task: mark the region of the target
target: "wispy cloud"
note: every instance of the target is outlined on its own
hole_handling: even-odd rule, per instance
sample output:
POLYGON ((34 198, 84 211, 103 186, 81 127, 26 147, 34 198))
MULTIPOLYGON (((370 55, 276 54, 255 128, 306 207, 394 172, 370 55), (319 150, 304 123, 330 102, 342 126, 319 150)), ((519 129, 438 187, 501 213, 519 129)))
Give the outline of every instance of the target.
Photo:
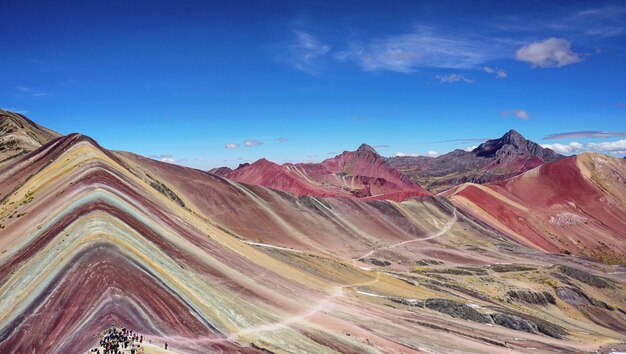
POLYGON ((429 150, 428 152, 427 150, 426 156, 432 157, 436 157, 440 155, 439 153, 435 151, 429 150))
POLYGON ((247 147, 254 147, 263 145, 263 142, 260 141, 255 139, 247 139, 245 140, 244 141, 244 145, 247 147))
POLYGON ((446 75, 436 75, 435 78, 439 80, 440 83, 450 83, 459 82, 472 83, 475 81, 473 80, 468 78, 463 75, 459 74, 448 74, 446 75))
POLYGON ((561 26, 568 28, 574 31, 580 31, 586 35, 601 38, 606 38, 618 36, 625 33, 624 25, 626 18, 626 7, 620 6, 605 6, 603 7, 589 8, 576 12, 562 21, 561 26))
POLYGON ((376 149, 383 148, 389 148, 392 146, 388 145, 375 145, 372 147, 376 149))
POLYGON ((318 60, 329 52, 331 48, 330 46, 323 43, 314 34, 301 30, 292 31, 296 39, 292 43, 288 45, 284 54, 282 55, 285 61, 298 70, 313 74, 317 73, 318 69, 318 60))
POLYGON ((280 138, 276 138, 275 141, 277 141, 279 143, 283 143, 289 141, 289 139, 284 137, 278 137, 280 138))
POLYGON ((507 72, 503 69, 498 67, 491 67, 485 66, 483 69, 486 73, 493 74, 497 77, 495 78, 502 79, 507 78, 508 76, 507 72))
POLYGON ((531 117, 529 113, 524 110, 520 109, 510 109, 512 110, 508 110, 501 112, 502 117, 503 116, 510 116, 512 115, 520 119, 530 119, 531 117))
POLYGON ((230 149, 235 149, 240 146, 239 145, 238 143, 226 143, 225 146, 225 148, 230 149))
POLYGON ((434 143, 466 143, 479 142, 483 142, 490 139, 484 138, 467 138, 463 139, 455 139, 447 140, 437 141, 434 143))
POLYGON ((412 32, 375 39, 365 43, 353 43, 346 49, 337 53, 336 58, 342 61, 351 61, 357 63, 364 71, 392 71, 404 73, 414 72, 419 68, 470 69, 478 67, 490 60, 506 57, 506 48, 511 46, 510 41, 497 38, 485 38, 479 35, 459 34, 449 34, 438 31, 433 27, 421 26, 412 32))
MULTIPOLYGON (((590 41, 618 36, 625 34, 624 25, 626 18, 626 7, 622 6, 610 6, 581 8, 576 6, 563 7, 560 13, 552 13, 548 17, 542 16, 536 16, 530 17, 526 15, 512 16, 508 16, 495 21, 490 25, 501 32, 533 33, 537 34, 546 33, 550 33, 553 35, 565 36, 582 40, 586 39, 590 41)), ((586 2, 591 5, 593 6, 593 2, 586 2)))
POLYGON ((22 86, 18 86, 16 89, 18 93, 17 94, 18 97, 28 96, 35 97, 41 97, 50 96, 51 94, 47 92, 44 92, 30 88, 31 87, 22 86))
POLYGON ((148 157, 152 159, 158 160, 164 162, 171 163, 175 163, 178 161, 173 158, 173 155, 169 154, 161 154, 157 155, 149 155, 148 157))
POLYGON ((470 146, 463 149, 463 150, 467 152, 470 152, 477 148, 477 146, 470 146))
POLYGON ((582 55, 571 51, 571 43, 567 39, 551 37, 542 41, 533 42, 525 45, 516 51, 516 60, 530 63, 532 67, 548 68, 561 67, 582 62, 582 55))
POLYGON ((626 107, 626 103, 624 102, 618 102, 614 105, 617 107, 623 108, 626 107))
POLYGON ((564 139, 587 138, 601 138, 622 137, 626 137, 626 132, 620 132, 598 131, 577 131, 573 132, 569 132, 550 134, 545 136, 542 140, 557 140, 564 139))

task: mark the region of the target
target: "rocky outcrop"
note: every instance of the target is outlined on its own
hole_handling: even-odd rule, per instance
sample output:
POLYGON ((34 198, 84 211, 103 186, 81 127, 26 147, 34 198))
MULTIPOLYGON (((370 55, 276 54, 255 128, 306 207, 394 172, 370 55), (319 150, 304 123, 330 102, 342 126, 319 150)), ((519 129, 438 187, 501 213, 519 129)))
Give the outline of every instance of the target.
POLYGON ((561 273, 580 281, 586 284, 599 288, 611 288, 613 287, 609 280, 592 274, 577 268, 563 265, 559 265, 558 269, 561 273))
POLYGON ((498 264, 490 266, 492 267, 489 268, 494 271, 499 273, 514 272, 528 271, 535 270, 535 268, 528 266, 516 264, 498 264))
POLYGON ((537 325, 534 323, 516 316, 500 313, 495 313, 490 315, 494 323, 501 326, 515 330, 534 334, 538 334, 539 332, 537 325))
POLYGON ((32 151, 56 138, 60 137, 60 134, 44 127, 40 126, 21 114, 2 110, 0 108, 0 161, 7 159, 20 154, 32 151))
POLYGON ((587 295, 583 290, 574 286, 569 287, 557 287, 556 290, 557 295, 560 299, 573 306, 581 306, 592 305, 613 312, 614 308, 602 301, 596 299, 587 295))
POLYGON ((490 323, 491 320, 489 316, 482 314, 475 309, 467 305, 450 300, 444 299, 431 298, 425 301, 424 306, 432 310, 447 314, 453 317, 480 323, 490 323))
POLYGON ((556 293, 559 298, 569 304, 575 306, 582 306, 591 304, 589 297, 581 290, 577 288, 573 287, 556 287, 556 293))
POLYGON ((440 265, 444 263, 442 262, 437 260, 427 259, 423 259, 425 260, 420 260, 416 261, 416 265, 419 266, 427 266, 440 265))
POLYGON ((391 265, 391 262, 390 262, 386 260, 379 260, 375 258, 360 258, 359 261, 364 262, 370 263, 376 266, 382 267, 386 267, 391 265))
POLYGON ((529 315, 519 312, 514 312, 502 311, 502 315, 513 317, 510 320, 502 319, 503 321, 511 323, 515 323, 517 321, 515 317, 519 318, 528 322, 528 325, 532 326, 536 328, 538 332, 543 334, 554 338, 561 339, 568 333, 563 327, 531 315, 529 315))
POLYGON ((164 195, 182 207, 185 207, 185 204, 179 196, 175 193, 168 187, 162 183, 156 180, 153 180, 149 182, 150 186, 164 195))
POLYGON ((515 301, 523 302, 527 304, 531 304, 545 306, 549 304, 555 304, 556 300, 552 294, 546 291, 540 292, 536 292, 527 290, 523 290, 509 290, 506 294, 510 300, 515 301))

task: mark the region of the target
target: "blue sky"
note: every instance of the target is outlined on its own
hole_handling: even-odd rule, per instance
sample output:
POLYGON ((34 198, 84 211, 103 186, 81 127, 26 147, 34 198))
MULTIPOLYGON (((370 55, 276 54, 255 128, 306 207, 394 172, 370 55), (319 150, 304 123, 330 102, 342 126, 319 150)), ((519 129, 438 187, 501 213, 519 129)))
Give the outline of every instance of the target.
POLYGON ((531 139, 568 154, 590 149, 617 155, 626 155, 626 5, 620 1, 471 1, 387 1, 383 2, 315 1, 60 1, 0 1, 0 40, 4 49, 0 60, 0 107, 23 112, 34 120, 61 133, 79 132, 92 136, 107 148, 128 151, 204 169, 223 165, 234 166, 263 157, 276 161, 318 161, 345 150, 352 150, 364 142, 376 147, 381 154, 434 154, 478 145, 481 139, 498 137, 512 127, 531 139))

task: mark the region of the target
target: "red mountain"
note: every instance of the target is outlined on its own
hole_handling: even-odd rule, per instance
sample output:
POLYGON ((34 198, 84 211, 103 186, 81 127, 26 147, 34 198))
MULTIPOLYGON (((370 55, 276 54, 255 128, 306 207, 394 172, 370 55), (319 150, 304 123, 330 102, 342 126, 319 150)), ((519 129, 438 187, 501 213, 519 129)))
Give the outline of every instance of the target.
POLYGON ((593 153, 584 153, 540 166, 508 180, 480 185, 467 183, 443 193, 458 206, 494 227, 524 244, 550 252, 561 252, 587 256, 602 260, 607 263, 623 263, 626 251, 626 162, 621 159, 593 153))
POLYGON ((371 147, 363 143, 356 151, 346 151, 336 157, 325 160, 320 163, 304 163, 279 165, 265 159, 258 160, 252 164, 242 164, 232 172, 222 169, 215 170, 219 174, 239 182, 267 187, 292 193, 299 196, 350 197, 358 198, 403 200, 411 197, 432 195, 401 173, 388 165, 384 159, 371 147))

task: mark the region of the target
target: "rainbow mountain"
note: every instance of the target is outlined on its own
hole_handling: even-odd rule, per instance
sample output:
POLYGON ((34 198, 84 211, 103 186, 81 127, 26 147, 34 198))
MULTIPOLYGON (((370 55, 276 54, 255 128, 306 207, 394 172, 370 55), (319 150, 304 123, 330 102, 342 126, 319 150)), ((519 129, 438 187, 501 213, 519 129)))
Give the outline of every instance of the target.
MULTIPOLYGON (((12 143, 0 163, 0 353, 83 353, 98 346, 99 337, 113 324, 135 329, 148 339, 144 351, 159 353, 164 343, 170 344, 167 352, 190 353, 226 352, 325 353, 436 353, 581 352, 622 349, 626 338, 626 310, 624 252, 626 236, 626 161, 601 155, 586 154, 547 163, 506 180, 479 185, 466 183, 436 195, 427 192, 401 199, 357 198, 341 195, 295 194, 198 170, 152 160, 132 153, 107 150, 83 134, 62 136, 19 115, 2 111, 0 126, 11 126, 12 143)), ((398 176, 413 190, 421 190, 416 183, 398 176)))

